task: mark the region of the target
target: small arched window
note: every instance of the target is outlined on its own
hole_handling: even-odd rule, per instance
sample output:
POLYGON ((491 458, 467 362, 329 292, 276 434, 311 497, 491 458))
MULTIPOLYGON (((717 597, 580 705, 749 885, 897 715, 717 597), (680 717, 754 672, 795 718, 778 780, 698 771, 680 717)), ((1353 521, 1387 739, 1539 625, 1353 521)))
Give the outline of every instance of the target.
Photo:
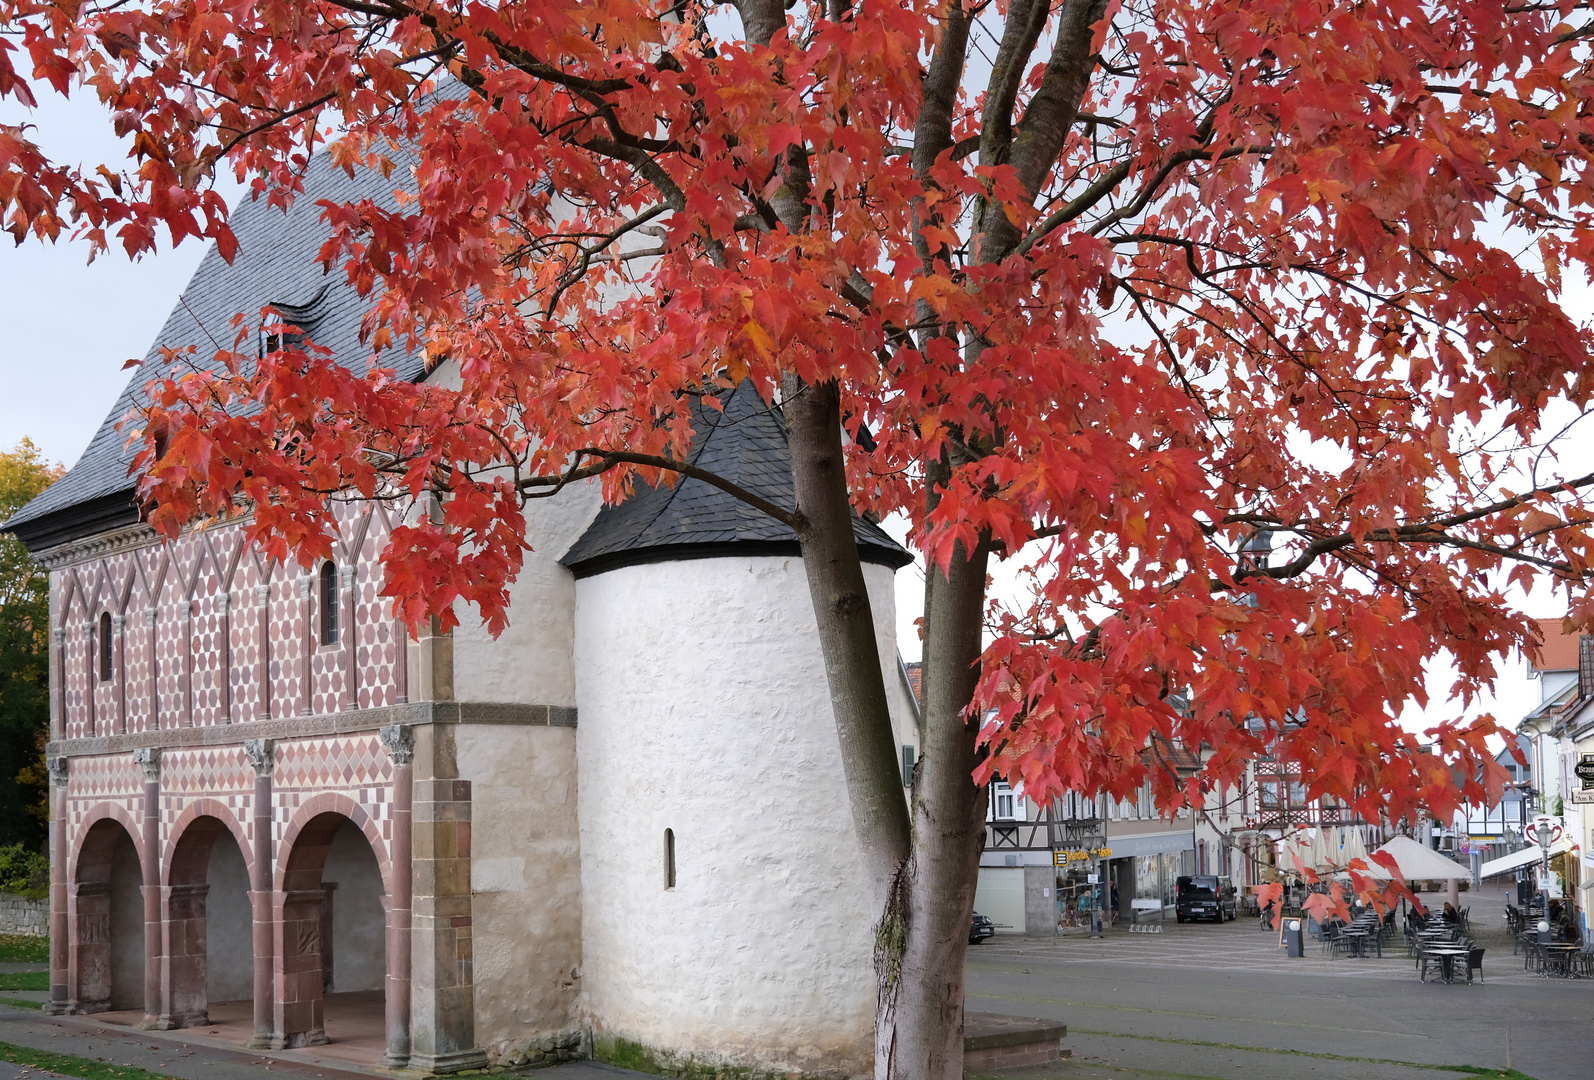
POLYGON ((98 626, 98 658, 99 678, 102 682, 111 680, 113 675, 112 626, 111 615, 107 612, 102 612, 98 626))
POLYGON ((319 595, 320 605, 319 636, 321 645, 325 646, 337 643, 339 634, 337 568, 333 562, 329 561, 322 564, 319 577, 320 585, 319 595))
POLYGON ((676 885, 675 837, 672 829, 666 829, 664 833, 664 886, 666 890, 673 890, 676 885))

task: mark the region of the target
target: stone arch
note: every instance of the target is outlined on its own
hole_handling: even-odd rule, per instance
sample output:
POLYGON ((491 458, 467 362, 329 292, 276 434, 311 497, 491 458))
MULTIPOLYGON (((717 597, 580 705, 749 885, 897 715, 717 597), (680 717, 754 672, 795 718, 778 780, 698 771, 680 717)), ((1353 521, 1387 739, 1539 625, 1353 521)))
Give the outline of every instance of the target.
MULTIPOLYGON (((164 1030, 208 1023, 213 950, 220 946, 225 957, 236 951, 237 941, 247 942, 248 954, 244 976, 232 980, 252 989, 253 956, 252 911, 249 890, 251 856, 248 838, 232 811, 215 799, 199 799, 187 805, 170 830, 163 861, 163 954, 165 967, 158 1027, 164 1030), (220 841, 223 858, 219 869, 235 869, 227 860, 234 848, 243 863, 242 872, 232 874, 226 894, 211 898, 213 858, 220 841), (223 934, 213 939, 210 933, 212 920, 219 916, 223 924, 223 934)), ((238 998, 246 995, 232 992, 222 999, 238 998)))
POLYGON ((317 818, 330 813, 346 818, 363 832, 375 855, 381 872, 383 887, 387 894, 392 895, 392 867, 386 841, 378 824, 365 809, 346 795, 332 792, 323 792, 306 799, 298 809, 278 846, 278 857, 274 868, 273 885, 280 892, 288 888, 287 877, 290 862, 306 827, 317 818))
POLYGON ((333 963, 333 896, 330 886, 322 881, 338 836, 352 831, 363 838, 375 867, 380 895, 366 898, 366 910, 374 900, 376 909, 361 911, 366 928, 374 927, 381 940, 375 952, 384 957, 376 981, 382 993, 386 991, 385 931, 387 900, 392 894, 392 868, 386 845, 372 816, 346 796, 324 792, 304 801, 283 839, 276 869, 276 946, 273 1045, 281 1047, 315 1046, 326 1042, 325 996, 333 963))
POLYGON ((118 805, 102 804, 86 818, 70 867, 69 994, 76 1012, 91 1013, 114 1009, 144 1008, 147 923, 145 923, 142 890, 144 853, 130 815, 118 805))

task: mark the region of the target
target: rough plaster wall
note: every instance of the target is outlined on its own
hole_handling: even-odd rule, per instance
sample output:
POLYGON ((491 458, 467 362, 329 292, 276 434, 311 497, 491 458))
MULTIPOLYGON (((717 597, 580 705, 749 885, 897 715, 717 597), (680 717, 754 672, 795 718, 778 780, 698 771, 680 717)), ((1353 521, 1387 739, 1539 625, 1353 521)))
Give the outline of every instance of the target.
POLYGON ((110 880, 111 986, 110 1008, 114 1010, 144 1008, 144 978, 145 936, 141 873, 136 850, 131 839, 123 835, 115 846, 110 880))
MULTIPOLYGON (((580 722, 577 730, 582 872, 583 1008, 598 1034, 635 1040, 664 1055, 774 1071, 869 1072, 874 993, 868 908, 806 582, 799 558, 739 557, 647 565, 617 570, 577 582, 576 663, 580 722), (677 888, 664 890, 662 856, 664 829, 676 834, 677 888)), ((868 578, 884 655, 896 662, 890 571, 869 567, 868 578)))
MULTIPOLYGON (((574 576, 556 561, 585 530, 601 507, 601 487, 596 481, 576 483, 554 498, 534 501, 526 509, 528 551, 517 581, 510 586, 509 625, 496 641, 488 634, 475 609, 461 606, 455 611, 461 623, 454 632, 454 697, 460 701, 521 702, 569 706, 575 704, 575 682, 570 652, 575 604, 574 576)), ((428 381, 451 387, 459 386, 457 362, 447 360, 428 381)))
POLYGON ((249 885, 246 863, 232 834, 224 831, 217 836, 212 849, 206 880, 209 887, 206 900, 207 999, 212 1003, 253 999, 252 915, 248 893, 249 885))
POLYGON ((576 816, 576 733, 575 729, 468 725, 454 729, 459 776, 472 782, 471 885, 477 1044, 497 1062, 575 1027, 581 956, 580 849, 576 816))
POLYGON ((914 759, 917 760, 920 741, 907 689, 898 668, 900 663, 896 639, 895 572, 888 567, 864 563, 863 570, 869 593, 888 700, 898 747, 898 760, 900 766, 902 745, 914 747, 914 759))
POLYGON ((351 822, 345 821, 333 838, 322 875, 322 882, 338 884, 333 896, 333 993, 384 989, 385 969, 385 912, 382 899, 384 894, 379 868, 366 836, 351 822))

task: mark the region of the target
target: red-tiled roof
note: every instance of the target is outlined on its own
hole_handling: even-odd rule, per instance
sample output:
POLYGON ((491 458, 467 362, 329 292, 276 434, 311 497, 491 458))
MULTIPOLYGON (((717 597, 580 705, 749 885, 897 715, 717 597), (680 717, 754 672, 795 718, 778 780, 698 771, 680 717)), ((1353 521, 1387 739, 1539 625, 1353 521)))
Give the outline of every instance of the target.
POLYGON ((904 664, 910 686, 916 701, 922 702, 922 662, 911 662, 904 664))
POLYGON ((1541 619, 1534 621, 1541 635, 1540 655, 1537 662, 1529 661, 1535 672, 1560 671, 1575 671, 1578 667, 1580 634, 1566 634, 1561 630, 1561 619, 1541 619))

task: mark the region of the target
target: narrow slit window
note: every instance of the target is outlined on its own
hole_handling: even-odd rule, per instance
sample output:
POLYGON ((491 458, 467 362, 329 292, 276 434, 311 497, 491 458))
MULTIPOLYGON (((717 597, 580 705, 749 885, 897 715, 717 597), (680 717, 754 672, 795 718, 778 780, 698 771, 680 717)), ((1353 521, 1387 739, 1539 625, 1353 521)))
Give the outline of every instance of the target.
POLYGON ((672 829, 666 829, 664 833, 664 886, 666 890, 674 890, 676 883, 676 866, 675 837, 672 829))
POLYGON ((98 637, 98 655, 99 677, 100 681, 110 681, 113 675, 112 628, 111 617, 108 612, 102 612, 99 620, 98 637))
POLYGON ((339 634, 337 569, 330 560, 322 564, 320 574, 320 644, 324 646, 337 643, 339 634))

